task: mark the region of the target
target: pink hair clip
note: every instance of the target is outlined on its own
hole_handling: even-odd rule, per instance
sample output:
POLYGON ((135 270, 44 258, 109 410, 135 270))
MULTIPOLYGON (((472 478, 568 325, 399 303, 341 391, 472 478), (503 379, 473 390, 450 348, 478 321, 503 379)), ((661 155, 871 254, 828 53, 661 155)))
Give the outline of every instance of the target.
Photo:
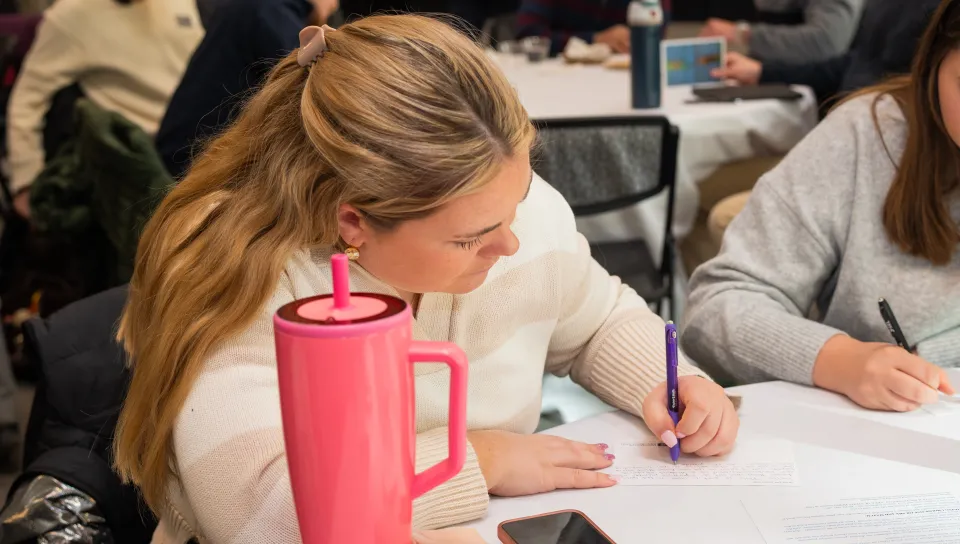
POLYGON ((308 67, 320 57, 322 57, 327 49, 325 38, 325 32, 336 30, 326 24, 321 27, 315 26, 309 26, 303 29, 299 34, 300 47, 297 56, 298 64, 303 67, 308 67))

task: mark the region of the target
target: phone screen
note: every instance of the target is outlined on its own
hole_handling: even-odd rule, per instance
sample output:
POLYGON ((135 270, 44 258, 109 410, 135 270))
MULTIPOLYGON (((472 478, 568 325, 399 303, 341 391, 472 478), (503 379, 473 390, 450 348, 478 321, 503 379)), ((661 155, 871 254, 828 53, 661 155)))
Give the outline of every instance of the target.
POLYGON ((560 512, 543 516, 511 522, 503 524, 503 531, 519 544, 614 544, 594 528, 581 514, 574 512, 560 512))

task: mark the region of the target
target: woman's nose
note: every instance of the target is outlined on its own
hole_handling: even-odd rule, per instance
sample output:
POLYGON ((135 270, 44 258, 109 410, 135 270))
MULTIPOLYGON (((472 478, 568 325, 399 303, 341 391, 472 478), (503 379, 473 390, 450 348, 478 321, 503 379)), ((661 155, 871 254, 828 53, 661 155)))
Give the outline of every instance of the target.
POLYGON ((505 227, 503 230, 502 240, 500 243, 499 253, 503 256, 512 256, 519 250, 520 244, 518 237, 515 235, 510 227, 505 227))

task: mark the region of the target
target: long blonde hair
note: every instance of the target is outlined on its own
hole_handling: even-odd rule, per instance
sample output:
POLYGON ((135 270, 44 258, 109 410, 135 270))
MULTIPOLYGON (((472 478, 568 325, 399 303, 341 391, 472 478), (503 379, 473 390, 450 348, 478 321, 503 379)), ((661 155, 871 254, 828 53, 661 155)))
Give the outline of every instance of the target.
POLYGON ((160 513, 171 478, 177 478, 172 439, 176 419, 206 359, 221 342, 247 329, 274 291, 288 258, 297 250, 339 244, 337 212, 342 202, 354 205, 375 228, 392 229, 398 222, 428 215, 452 199, 477 189, 492 178, 503 161, 533 142, 534 130, 512 87, 475 44, 440 20, 408 15, 366 17, 327 34, 328 52, 309 69, 297 65, 295 52, 279 62, 258 94, 252 97, 234 125, 211 143, 183 181, 166 197, 144 230, 118 336, 134 362, 132 380, 117 428, 114 463, 123 480, 137 484, 150 508, 160 513))

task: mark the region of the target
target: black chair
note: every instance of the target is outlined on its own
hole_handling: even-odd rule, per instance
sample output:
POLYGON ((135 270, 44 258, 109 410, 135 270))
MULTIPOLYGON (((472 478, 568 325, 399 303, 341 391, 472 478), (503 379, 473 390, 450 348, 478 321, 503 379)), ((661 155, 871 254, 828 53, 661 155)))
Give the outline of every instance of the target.
POLYGON ((672 232, 679 130, 663 116, 633 116, 627 117, 541 121, 536 122, 540 135, 540 144, 534 170, 561 192, 570 204, 576 216, 584 217, 627 208, 667 192, 667 207, 662 248, 650 248, 643 239, 590 245, 593 256, 612 274, 618 276, 635 290, 662 315, 664 302, 669 303, 669 314, 672 319, 677 316, 673 294, 674 281, 675 243, 672 232), (656 261, 654 249, 659 253, 659 265, 656 261))

